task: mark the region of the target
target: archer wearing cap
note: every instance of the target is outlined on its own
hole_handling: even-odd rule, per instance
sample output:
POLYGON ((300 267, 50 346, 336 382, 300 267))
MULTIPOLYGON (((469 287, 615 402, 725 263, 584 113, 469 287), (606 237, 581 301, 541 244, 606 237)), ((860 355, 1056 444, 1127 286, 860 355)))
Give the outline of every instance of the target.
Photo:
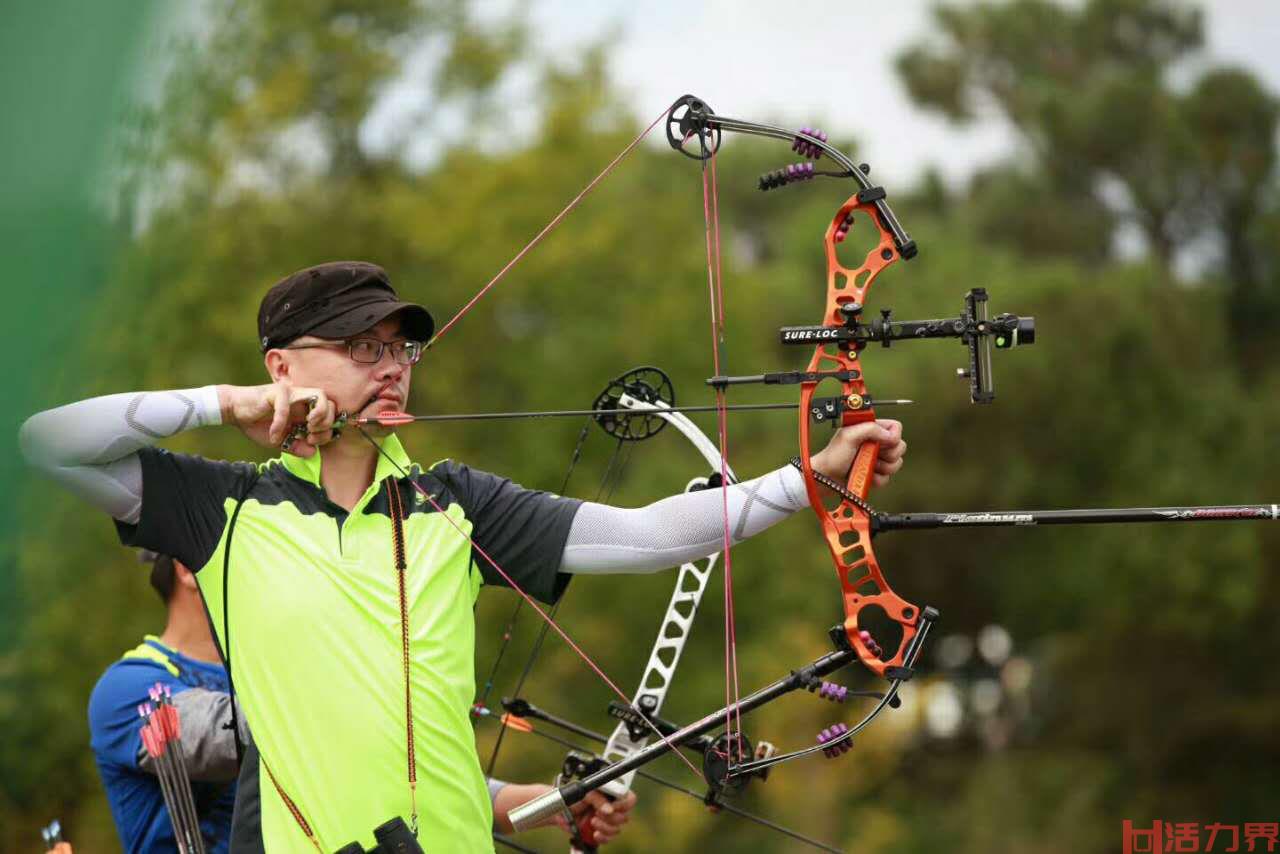
MULTIPOLYGON (((550 787, 486 783, 476 752, 470 712, 475 696, 475 601, 484 586, 513 587, 544 603, 555 603, 575 573, 653 573, 720 551, 727 523, 736 541, 755 535, 809 503, 801 475, 790 464, 719 491, 680 493, 632 510, 533 490, 452 459, 424 467, 412 461, 393 427, 357 421, 387 410, 408 410, 411 375, 435 326, 425 308, 399 299, 382 268, 364 262, 335 262, 292 273, 267 291, 259 311, 257 340, 270 382, 98 397, 34 415, 23 426, 21 440, 27 459, 115 518, 122 541, 173 555, 195 572, 234 691, 259 749, 262 838, 267 851, 334 850, 355 840, 368 848, 374 827, 401 817, 431 852, 492 851, 491 831, 511 829, 506 812, 550 787), (230 424, 276 456, 260 464, 233 463, 161 450, 154 443, 180 431, 230 424), (343 412, 356 428, 333 430, 343 412)), ((905 447, 898 422, 881 421, 838 430, 812 466, 830 477, 843 477, 864 441, 879 443, 876 483, 883 484, 901 465, 905 447)), ((573 807, 605 842, 616 835, 634 803, 633 793, 614 803, 595 791, 573 807)), ((563 814, 547 820, 569 829, 563 814)))

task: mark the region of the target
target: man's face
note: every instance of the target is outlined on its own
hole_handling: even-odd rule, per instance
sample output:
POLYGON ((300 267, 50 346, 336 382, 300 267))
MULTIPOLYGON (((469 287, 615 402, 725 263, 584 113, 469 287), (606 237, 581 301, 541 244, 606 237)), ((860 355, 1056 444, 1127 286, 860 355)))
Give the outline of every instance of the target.
POLYGON ((370 416, 386 410, 404 410, 408 397, 412 366, 396 362, 390 347, 384 347, 380 358, 374 363, 357 362, 351 358, 349 342, 361 339, 372 339, 388 344, 405 341, 398 315, 392 315, 371 328, 348 339, 335 341, 305 335, 279 351, 282 357, 279 367, 272 369, 270 359, 268 365, 274 379, 283 369, 294 385, 320 388, 326 392, 338 410, 349 414, 370 416))

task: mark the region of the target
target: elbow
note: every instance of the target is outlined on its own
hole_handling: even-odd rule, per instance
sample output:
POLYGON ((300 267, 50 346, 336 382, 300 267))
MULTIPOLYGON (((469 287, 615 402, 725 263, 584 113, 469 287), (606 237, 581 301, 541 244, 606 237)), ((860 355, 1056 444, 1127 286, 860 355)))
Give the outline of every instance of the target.
POLYGON ((48 451, 41 439, 42 433, 40 426, 41 412, 28 418, 18 430, 18 442, 21 453, 28 465, 38 468, 47 468, 48 451))
POLYGON ((50 417, 51 411, 43 411, 31 416, 23 423, 18 432, 18 443, 21 454, 28 465, 42 472, 49 473, 56 471, 64 462, 59 455, 58 443, 52 438, 56 433, 50 417))

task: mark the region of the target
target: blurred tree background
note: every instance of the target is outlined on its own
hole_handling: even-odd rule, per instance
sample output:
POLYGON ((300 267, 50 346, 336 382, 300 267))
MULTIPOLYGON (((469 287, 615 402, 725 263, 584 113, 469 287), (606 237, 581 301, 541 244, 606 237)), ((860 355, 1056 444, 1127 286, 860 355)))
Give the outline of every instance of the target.
MULTIPOLYGON (((1213 67, 1175 75, 1203 47, 1204 19, 1195 6, 1158 0, 1018 1, 937 6, 930 31, 897 58, 899 75, 918 104, 961 123, 999 115, 1019 133, 1018 151, 956 188, 931 175, 888 192, 922 254, 883 275, 872 299, 904 319, 955 314, 968 287, 987 287, 995 310, 1037 316, 1036 347, 998 355, 996 406, 973 408, 953 374, 964 351, 943 343, 868 353, 875 393, 920 401, 905 413, 911 463, 875 504, 898 511, 1221 503, 1276 500, 1280 469, 1267 426, 1280 423, 1280 382, 1268 354, 1280 316, 1280 185, 1276 96, 1244 68, 1213 67)), ((552 61, 535 50, 524 18, 482 23, 461 0, 209 1, 194 25, 157 47, 141 99, 91 101, 109 119, 112 168, 95 185, 92 225, 59 233, 88 243, 21 241, 14 256, 62 261, 23 268, 49 316, 9 318, 16 414, 104 392, 262 381, 253 323, 262 290, 286 272, 324 259, 366 258, 386 265, 402 292, 448 318, 653 117, 659 105, 630 105, 609 81, 604 46, 552 61), (376 147, 361 131, 390 85, 412 86, 420 107, 376 147), (524 80, 539 119, 530 132, 514 134, 507 86, 524 80), (429 137, 439 150, 430 167, 409 166, 406 147, 429 137), (52 317, 56 299, 81 318, 52 317), (86 284, 70 293, 48 275, 86 284)), ((891 582, 906 598, 938 606, 944 618, 902 709, 880 721, 843 760, 782 766, 741 805, 852 851, 1119 851, 1121 820, 1276 821, 1280 689, 1266 662, 1280 642, 1270 606, 1279 594, 1280 531, 1260 525, 956 531, 884 537, 876 546, 891 582)), ((610 376, 653 362, 674 376, 680 401, 702 401, 709 370, 701 193, 696 167, 660 145, 643 146, 422 362, 411 412, 586 407, 610 376)), ((84 704, 100 671, 164 618, 132 554, 117 545, 111 525, 50 485, 25 479, 10 490, 0 673, 0 849, 33 851, 38 827, 57 815, 82 852, 118 846, 87 743, 84 704)), ((805 356, 774 344, 778 325, 813 322, 824 294, 820 234, 849 189, 828 181, 760 196, 753 179, 789 159, 768 142, 728 136, 719 162, 725 257, 728 374, 800 367, 805 356)), ((741 683, 756 686, 823 652, 839 607, 825 550, 807 514, 734 551, 741 683)), ((639 677, 673 578, 578 578, 560 614, 564 625, 625 688, 639 677)), ((403 438, 417 460, 457 457, 539 488, 559 489, 580 424, 536 421, 410 427, 403 438)), ((640 781, 641 806, 616 851, 793 850, 794 843, 640 781)), ((608 693, 562 645, 549 642, 524 692, 542 707, 606 732, 608 693)), ((709 594, 664 713, 685 721, 722 703, 721 597, 709 594)), ((611 500, 638 505, 681 489, 705 464, 672 430, 634 449, 611 500)), ((795 453, 791 417, 760 413, 730 423, 730 459, 741 474, 763 473, 795 453)), ((790 750, 836 719, 835 708, 800 694, 753 714, 747 731, 790 750)), ((548 780, 560 765, 560 748, 513 734, 496 771, 503 779, 548 780)), ((493 662, 513 597, 489 590, 478 607, 478 680, 493 662)), ((236 431, 183 434, 168 446, 213 457, 262 459, 236 431)), ((592 498, 611 458, 611 442, 593 431, 566 492, 592 498)), ((538 626, 524 617, 490 702, 511 689, 538 626)), ((43 221, 12 205, 4 212, 14 234, 36 234, 43 221)), ((527 835, 530 846, 557 851, 564 843, 550 830, 527 835)), ((696 787, 684 766, 667 759, 654 770, 696 787)), ((496 728, 482 720, 476 742, 487 758, 496 728)), ((757 388, 734 402, 770 400, 757 388)))

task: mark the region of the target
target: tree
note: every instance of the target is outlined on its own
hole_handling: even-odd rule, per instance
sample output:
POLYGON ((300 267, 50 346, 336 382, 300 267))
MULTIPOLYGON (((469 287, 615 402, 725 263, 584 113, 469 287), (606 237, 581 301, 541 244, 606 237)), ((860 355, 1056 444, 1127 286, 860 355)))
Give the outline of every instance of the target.
POLYGON ((962 123, 992 110, 1011 124, 1024 142, 1022 163, 998 167, 975 180, 971 198, 984 229, 995 238, 1036 254, 1065 255, 1096 263, 1118 249, 1112 237, 1122 225, 1137 229, 1147 249, 1171 275, 1184 263, 1199 271, 1221 266, 1234 307, 1243 364, 1257 364, 1256 342, 1249 339, 1258 312, 1280 321, 1280 287, 1260 269, 1260 221, 1274 203, 1276 180, 1276 131, 1280 106, 1255 78, 1240 70, 1212 69, 1185 92, 1175 86, 1169 74, 1203 45, 1202 13, 1176 0, 1092 0, 1077 9, 1045 0, 938 7, 939 38, 907 48, 897 59, 898 70, 912 95, 922 104, 962 123))

